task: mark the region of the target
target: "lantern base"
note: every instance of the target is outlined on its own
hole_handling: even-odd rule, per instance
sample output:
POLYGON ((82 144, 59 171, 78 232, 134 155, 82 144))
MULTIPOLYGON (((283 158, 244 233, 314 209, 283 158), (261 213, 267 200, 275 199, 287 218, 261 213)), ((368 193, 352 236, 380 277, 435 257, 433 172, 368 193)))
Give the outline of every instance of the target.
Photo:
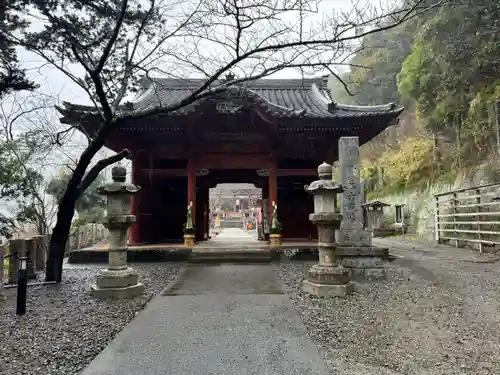
POLYGON ((320 297, 339 296, 345 296, 351 293, 353 289, 352 283, 350 281, 349 271, 341 266, 333 266, 316 264, 309 269, 307 279, 301 282, 301 289, 306 292, 320 297))
POLYGON ((144 291, 144 284, 138 283, 134 285, 122 288, 100 288, 96 285, 91 285, 91 295, 100 299, 132 299, 141 295, 144 291))
POLYGON ((309 280, 302 280, 300 286, 303 291, 310 294, 320 297, 344 297, 352 293, 353 289, 353 283, 349 282, 345 284, 321 284, 313 282, 309 280))
POLYGON ((102 299, 106 298, 123 299, 134 298, 140 295, 144 292, 144 285, 138 282, 137 273, 131 268, 127 268, 122 270, 114 270, 108 269, 102 270, 100 274, 97 278, 96 284, 91 285, 91 295, 102 299))

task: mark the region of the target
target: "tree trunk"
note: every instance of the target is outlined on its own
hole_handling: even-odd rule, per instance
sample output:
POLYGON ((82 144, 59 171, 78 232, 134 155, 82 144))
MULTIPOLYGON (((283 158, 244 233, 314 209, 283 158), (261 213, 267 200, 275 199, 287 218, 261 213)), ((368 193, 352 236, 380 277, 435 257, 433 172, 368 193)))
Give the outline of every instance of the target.
POLYGON ((65 253, 66 245, 70 232, 72 220, 74 213, 77 196, 75 192, 71 192, 68 184, 68 188, 65 192, 58 206, 57 221, 52 233, 48 253, 46 267, 46 273, 45 280, 59 282, 62 280, 62 270, 65 253))
MULTIPOLYGON (((77 199, 79 198, 81 184, 89 165, 96 154, 104 145, 106 138, 112 129, 113 122, 103 123, 96 136, 82 153, 78 162, 69 180, 65 191, 58 205, 58 210, 56 223, 51 237, 46 264, 46 281, 51 281, 60 282, 62 279, 62 269, 66 245, 70 232, 72 219, 74 214, 77 199)), ((127 155, 122 155, 121 158, 125 157, 127 155)))
POLYGON ((89 147, 84 151, 80 160, 77 164, 69 180, 65 191, 59 202, 56 223, 51 238, 47 256, 45 280, 59 282, 62 280, 62 269, 66 246, 70 232, 72 220, 74 213, 77 200, 79 196, 79 188, 88 166, 92 157, 100 148, 89 147))

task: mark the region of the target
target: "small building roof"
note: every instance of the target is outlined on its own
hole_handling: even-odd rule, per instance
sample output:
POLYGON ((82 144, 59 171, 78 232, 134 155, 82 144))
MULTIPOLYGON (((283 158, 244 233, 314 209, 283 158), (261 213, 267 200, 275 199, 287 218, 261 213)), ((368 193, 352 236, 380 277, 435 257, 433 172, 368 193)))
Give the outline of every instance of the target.
POLYGON ((364 207, 370 207, 377 206, 386 207, 391 205, 385 203, 378 200, 371 200, 373 201, 368 201, 365 203, 361 205, 364 207))

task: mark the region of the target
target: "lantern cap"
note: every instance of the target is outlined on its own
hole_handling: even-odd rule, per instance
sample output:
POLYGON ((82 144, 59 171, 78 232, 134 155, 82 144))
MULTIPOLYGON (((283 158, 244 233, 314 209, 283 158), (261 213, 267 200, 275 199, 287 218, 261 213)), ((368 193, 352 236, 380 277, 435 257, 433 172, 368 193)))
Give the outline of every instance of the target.
POLYGON ((318 166, 317 170, 319 179, 313 182, 309 185, 305 185, 304 188, 306 192, 313 195, 320 194, 338 194, 344 191, 344 189, 342 185, 332 179, 333 175, 332 170, 332 166, 324 161, 323 163, 318 166))
POLYGON ((318 166, 317 170, 319 179, 324 180, 331 180, 333 175, 332 170, 332 166, 329 164, 325 162, 324 162, 318 166))
POLYGON ((107 183, 97 189, 100 194, 107 195, 122 194, 131 195, 136 194, 141 188, 138 186, 126 182, 126 178, 127 172, 125 167, 121 164, 117 164, 112 168, 111 172, 112 178, 112 182, 107 183))
POLYGON ((123 165, 119 164, 113 167, 111 171, 112 179, 113 181, 118 182, 124 182, 126 179, 126 169, 123 165))

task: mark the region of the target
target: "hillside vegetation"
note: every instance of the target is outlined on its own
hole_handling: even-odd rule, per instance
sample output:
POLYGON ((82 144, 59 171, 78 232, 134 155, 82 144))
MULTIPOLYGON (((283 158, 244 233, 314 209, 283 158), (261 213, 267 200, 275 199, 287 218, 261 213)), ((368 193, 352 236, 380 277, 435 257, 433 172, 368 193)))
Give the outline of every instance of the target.
POLYGON ((500 93, 500 1, 475 0, 464 5, 446 6, 425 14, 395 29, 370 35, 363 40, 363 48, 355 54, 351 62, 356 67, 342 77, 353 96, 345 92, 339 82, 332 89, 339 101, 355 104, 382 104, 395 101, 404 104, 406 108, 399 126, 391 127, 362 149, 363 164, 362 175, 365 179, 368 191, 380 194, 425 187, 437 181, 452 181, 461 173, 471 172, 481 164, 487 164, 492 181, 498 179, 500 144, 498 125, 499 112, 496 103, 500 93))

